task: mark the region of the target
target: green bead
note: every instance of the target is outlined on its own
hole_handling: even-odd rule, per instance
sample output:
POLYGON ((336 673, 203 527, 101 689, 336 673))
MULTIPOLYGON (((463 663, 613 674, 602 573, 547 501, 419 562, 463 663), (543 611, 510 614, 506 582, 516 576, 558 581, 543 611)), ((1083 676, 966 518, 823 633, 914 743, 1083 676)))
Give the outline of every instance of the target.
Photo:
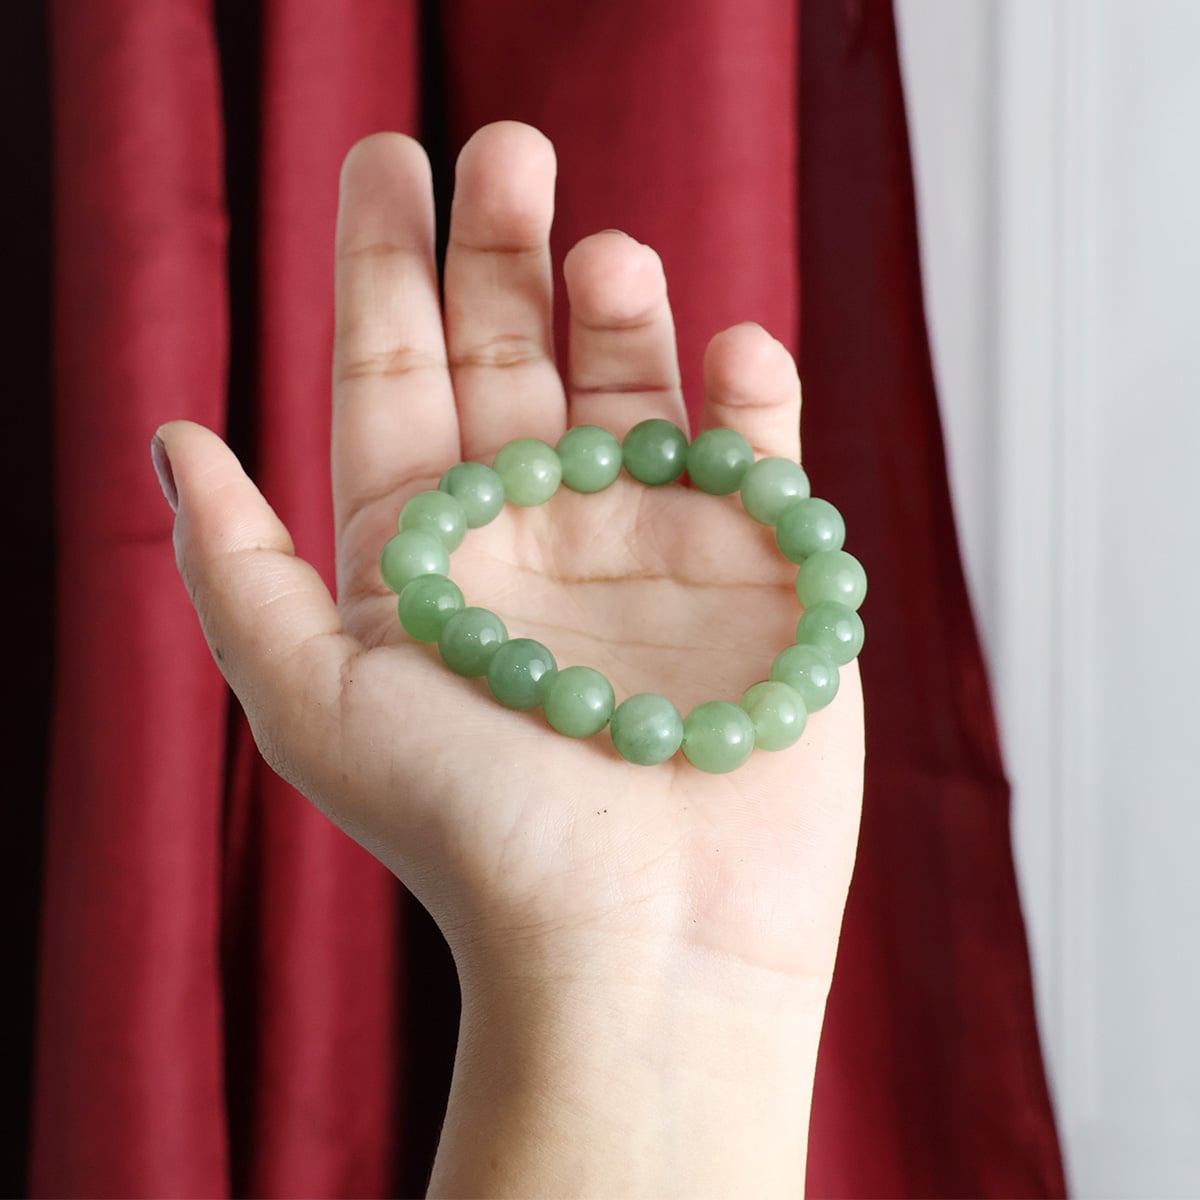
POLYGON ((430 490, 417 493, 408 500, 401 510, 399 521, 399 530, 419 529, 432 534, 440 539, 448 551, 456 550, 464 539, 467 527, 466 513, 461 503, 453 496, 440 490, 430 490))
POLYGON ((799 619, 796 630, 796 642, 813 645, 825 650, 837 665, 845 665, 854 659, 861 650, 865 637, 865 628, 857 612, 838 602, 825 602, 806 610, 799 619))
POLYGON ((801 696, 787 684, 776 681, 765 681, 753 685, 742 697, 741 706, 753 723, 756 746, 767 751, 783 750, 794 744, 802 734, 807 720, 807 711, 801 696))
POLYGON ((824 499, 809 497, 793 501, 783 510, 776 523, 776 542, 781 551, 791 562, 800 563, 810 556, 822 551, 840 550, 844 543, 846 530, 844 520, 836 507, 824 499))
POLYGON ((441 479, 438 490, 448 493, 459 501, 465 511, 467 526, 472 529, 485 526, 497 516, 502 508, 505 500, 504 487, 500 478, 493 469, 481 463, 465 462, 451 467, 441 479))
POLYGON ((809 557, 800 566, 795 583, 795 590, 802 605, 806 610, 826 602, 836 601, 856 610, 860 607, 867 593, 867 578, 864 568, 854 556, 843 550, 819 552, 809 557))
POLYGON ((454 614, 445 622, 438 638, 439 650, 448 667, 457 674, 469 677, 479 677, 485 674, 492 656, 507 639, 507 631, 500 618, 488 610, 476 607, 467 607, 454 614))
POLYGON ((641 693, 630 697, 617 706, 612 716, 610 732, 614 747, 625 760, 638 765, 657 765, 672 757, 680 747, 683 735, 683 722, 678 710, 669 700, 657 694, 641 693))
POLYGON ((622 454, 625 468, 632 477, 645 484, 654 486, 666 484, 678 479, 684 470, 687 454, 687 440, 681 429, 664 419, 648 419, 634 426, 626 436, 622 444, 622 454))
POLYGON ((532 507, 542 504, 552 497, 560 485, 562 474, 560 462, 553 448, 538 439, 520 438, 509 442, 497 452, 492 466, 502 481, 505 498, 519 507, 532 507))
POLYGON ((410 636, 425 643, 437 641, 443 625, 455 613, 464 607, 463 593, 455 583, 443 575, 429 574, 416 577, 407 583, 399 594, 398 613, 401 625, 410 636))
POLYGON ((773 525, 789 505, 799 499, 809 497, 810 484, 806 473, 799 464, 785 458, 769 457, 757 461, 748 468, 741 483, 741 497, 745 509, 755 519, 764 524, 773 525))
POLYGON ((517 638, 503 643, 496 649, 487 667, 486 676, 489 689, 496 700, 506 707, 518 710, 532 709, 541 703, 549 677, 556 669, 555 658, 546 647, 533 639, 517 638))
POLYGON ((433 534, 420 530, 408 530, 394 535, 384 546, 380 555, 380 573, 388 587, 398 594, 410 580, 425 574, 445 575, 449 568, 449 554, 443 542, 433 534))
POLYGON ((714 495, 728 495, 738 490, 746 471, 755 459, 750 443, 740 434, 727 428, 716 428, 701 433, 689 446, 686 457, 686 468, 691 481, 700 491, 714 495))
POLYGON ((603 729, 613 714, 615 699, 611 685, 601 673, 589 667, 573 666, 558 671, 549 682, 543 701, 543 708, 547 721, 556 731, 570 737, 583 738, 593 735, 603 729))
POLYGON ((598 492, 610 486, 619 475, 622 464, 621 444, 609 431, 593 425, 583 425, 569 429, 555 448, 561 464, 563 485, 574 491, 588 494, 598 492))
POLYGON ((684 721, 682 746, 685 757, 700 770, 711 773, 724 773, 734 770, 746 761, 754 747, 754 728, 750 716, 738 705, 725 701, 710 701, 696 706, 684 721))
POLYGON ((769 673, 769 678, 786 684, 800 695, 808 712, 812 713, 827 706, 835 697, 841 684, 837 665, 827 651, 815 645, 796 644, 788 647, 775 658, 769 673))

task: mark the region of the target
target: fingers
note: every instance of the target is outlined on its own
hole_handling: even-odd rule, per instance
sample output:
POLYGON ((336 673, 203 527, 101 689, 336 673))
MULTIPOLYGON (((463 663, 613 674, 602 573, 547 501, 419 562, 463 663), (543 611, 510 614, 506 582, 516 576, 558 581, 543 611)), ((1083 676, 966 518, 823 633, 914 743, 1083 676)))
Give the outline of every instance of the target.
POLYGON ((242 469, 233 454, 215 434, 190 422, 176 421, 162 427, 158 434, 170 461, 179 502, 175 528, 176 560, 215 660, 242 703, 264 757, 281 774, 305 790, 305 758, 310 749, 327 745, 330 715, 337 713, 343 669, 359 647, 344 633, 336 607, 314 568, 295 556, 289 533, 242 469))
POLYGON ((565 401, 553 353, 552 274, 549 239, 553 211, 556 164, 553 147, 541 133, 517 122, 503 122, 480 129, 466 144, 458 159, 445 268, 445 326, 452 377, 458 400, 464 457, 487 458, 513 437, 538 437, 554 445, 565 429, 565 401))
POLYGON ((641 420, 653 417, 665 418, 687 429, 687 416, 682 394, 673 323, 661 260, 652 249, 619 232, 609 231, 583 239, 566 255, 564 274, 571 309, 569 331, 569 370, 570 424, 599 424, 620 437, 641 420))
POLYGON ((376 500, 411 482, 433 480, 460 457, 458 424, 446 359, 434 250, 434 212, 429 163, 420 145, 403 135, 384 133, 365 138, 350 151, 343 166, 336 243, 336 314, 332 451, 335 518, 339 539, 352 519, 376 500))
POLYGON ((758 456, 778 456, 799 460, 800 382, 793 359, 785 346, 756 324, 745 323, 720 332, 709 342, 704 359, 704 399, 700 416, 700 431, 721 426, 732 428, 747 438, 758 456))

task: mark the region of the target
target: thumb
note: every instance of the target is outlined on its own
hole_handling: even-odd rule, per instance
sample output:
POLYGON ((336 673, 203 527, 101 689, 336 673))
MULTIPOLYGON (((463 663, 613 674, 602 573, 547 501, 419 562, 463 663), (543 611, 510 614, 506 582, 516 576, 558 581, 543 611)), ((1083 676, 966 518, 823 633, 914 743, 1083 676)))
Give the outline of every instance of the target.
POLYGON ((192 422, 176 421, 160 427, 151 448, 164 489, 176 510, 174 541, 177 564, 214 659, 243 706, 260 750, 270 766, 307 794, 305 762, 333 733, 328 714, 336 713, 345 666, 361 647, 344 632, 337 608, 314 567, 296 556, 291 536, 224 442, 214 433, 192 422))

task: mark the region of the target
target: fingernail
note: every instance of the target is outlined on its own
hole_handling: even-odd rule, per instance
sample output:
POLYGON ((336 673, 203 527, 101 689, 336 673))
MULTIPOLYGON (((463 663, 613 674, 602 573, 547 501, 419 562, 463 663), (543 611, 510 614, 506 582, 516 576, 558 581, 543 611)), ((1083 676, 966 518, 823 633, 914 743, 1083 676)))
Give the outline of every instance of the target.
POLYGON ((151 444, 151 455, 153 466, 164 495, 173 512, 177 513, 179 506, 178 494, 173 475, 171 463, 164 444, 160 437, 156 434, 153 438, 151 444))

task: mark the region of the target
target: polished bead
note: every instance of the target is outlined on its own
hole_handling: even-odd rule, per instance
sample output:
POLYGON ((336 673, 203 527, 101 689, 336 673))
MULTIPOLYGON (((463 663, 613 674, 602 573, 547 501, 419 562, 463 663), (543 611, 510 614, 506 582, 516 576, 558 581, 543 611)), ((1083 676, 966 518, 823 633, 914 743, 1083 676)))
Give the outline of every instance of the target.
POLYGON ((503 483, 505 500, 520 507, 532 507, 542 504, 552 497, 560 485, 562 474, 560 462, 553 448, 538 439, 520 438, 507 443, 495 456, 493 467, 503 483))
POLYGON ((795 583, 795 590, 802 605, 806 610, 822 603, 834 601, 856 610, 861 606, 867 591, 867 580, 864 568, 854 556, 843 550, 818 552, 806 559, 800 566, 795 583))
POLYGON ((798 643, 814 645, 827 651, 837 665, 845 665, 854 659, 861 650, 865 637, 865 628, 857 612, 838 602, 825 602, 806 610, 797 622, 796 639, 798 643))
POLYGON ((464 607, 463 593, 453 581, 441 574, 425 574, 410 580, 399 593, 398 614, 402 626, 411 637, 424 642, 437 641, 443 625, 455 613, 464 607))
POLYGON ((478 462, 464 462, 451 467, 441 479, 438 489, 455 497, 464 508, 468 528, 477 528, 486 525, 498 515, 503 506, 505 498, 504 487, 500 478, 492 468, 478 462))
POLYGON ((433 534, 420 530, 408 530, 394 535, 384 546, 380 555, 380 572, 384 581, 392 591, 399 593, 409 581, 423 574, 447 574, 449 567, 449 554, 443 542, 433 534))
POLYGON ((800 563, 810 556, 822 551, 840 550, 844 543, 846 530, 844 520, 836 507, 824 499, 812 497, 793 500, 782 512, 776 522, 776 541, 781 552, 792 562, 800 563))
POLYGON ((557 669, 554 657, 546 647, 533 639, 517 638, 503 643, 495 650, 487 667, 486 676, 488 686, 494 698, 506 707, 518 710, 529 710, 541 703, 549 676, 557 669))
POLYGON ((741 483, 741 497, 745 509, 755 519, 764 524, 773 525, 779 518, 786 507, 798 499, 809 497, 810 485, 806 473, 798 463, 783 458, 769 457, 757 461, 748 468, 741 483))
POLYGON ((836 696, 840 683, 838 667, 828 652, 817 645, 794 644, 781 652, 774 660, 768 678, 785 683, 800 695, 808 712, 812 713, 828 705, 836 696))
POLYGON ((439 650, 448 667, 456 673, 468 677, 483 676, 492 657, 500 645, 507 641, 507 631, 500 618, 488 610, 476 607, 467 607, 452 615, 443 626, 438 639, 439 650))
POLYGON ((728 495, 738 490, 746 471, 755 459, 750 443, 740 434, 727 428, 709 429, 697 436, 687 449, 686 466, 690 480, 700 491, 714 495, 728 495))
POLYGON ((571 666, 556 672, 549 682, 543 701, 543 707, 547 721, 558 732, 571 737, 582 738, 590 736, 602 730, 613 714, 615 699, 611 685, 601 673, 589 667, 571 666))
POLYGON ((555 448, 561 464, 562 484, 573 491, 590 494, 600 491, 611 485, 619 475, 622 464, 621 444, 609 431, 593 425, 583 425, 569 429, 555 448))
POLYGON ((622 444, 622 452, 625 468, 632 477, 648 485, 663 485, 675 480, 683 473, 687 451, 687 440, 681 429, 664 419, 648 419, 634 426, 626 436, 622 444))
POLYGON ((464 539, 467 527, 466 513, 462 505, 454 496, 440 490, 430 490, 417 493, 408 500, 400 511, 399 530, 419 529, 437 536, 450 552, 457 549, 464 539))
POLYGON ((755 745, 763 750, 772 751, 782 750, 794 744, 803 732, 807 718, 807 711, 801 696, 784 682, 764 681, 751 686, 743 696, 740 705, 750 718, 754 727, 755 745))
POLYGON ((674 704, 658 694, 641 693, 628 698, 616 707, 611 720, 610 733, 617 752, 626 760, 637 765, 654 765, 664 762, 675 754, 681 744, 683 733, 683 721, 674 704))
POLYGON ((711 701, 701 704, 691 711, 684 722, 682 746, 685 757, 700 770, 711 773, 724 773, 734 770, 746 761, 754 747, 754 729, 750 716, 739 706, 727 701, 711 701))

